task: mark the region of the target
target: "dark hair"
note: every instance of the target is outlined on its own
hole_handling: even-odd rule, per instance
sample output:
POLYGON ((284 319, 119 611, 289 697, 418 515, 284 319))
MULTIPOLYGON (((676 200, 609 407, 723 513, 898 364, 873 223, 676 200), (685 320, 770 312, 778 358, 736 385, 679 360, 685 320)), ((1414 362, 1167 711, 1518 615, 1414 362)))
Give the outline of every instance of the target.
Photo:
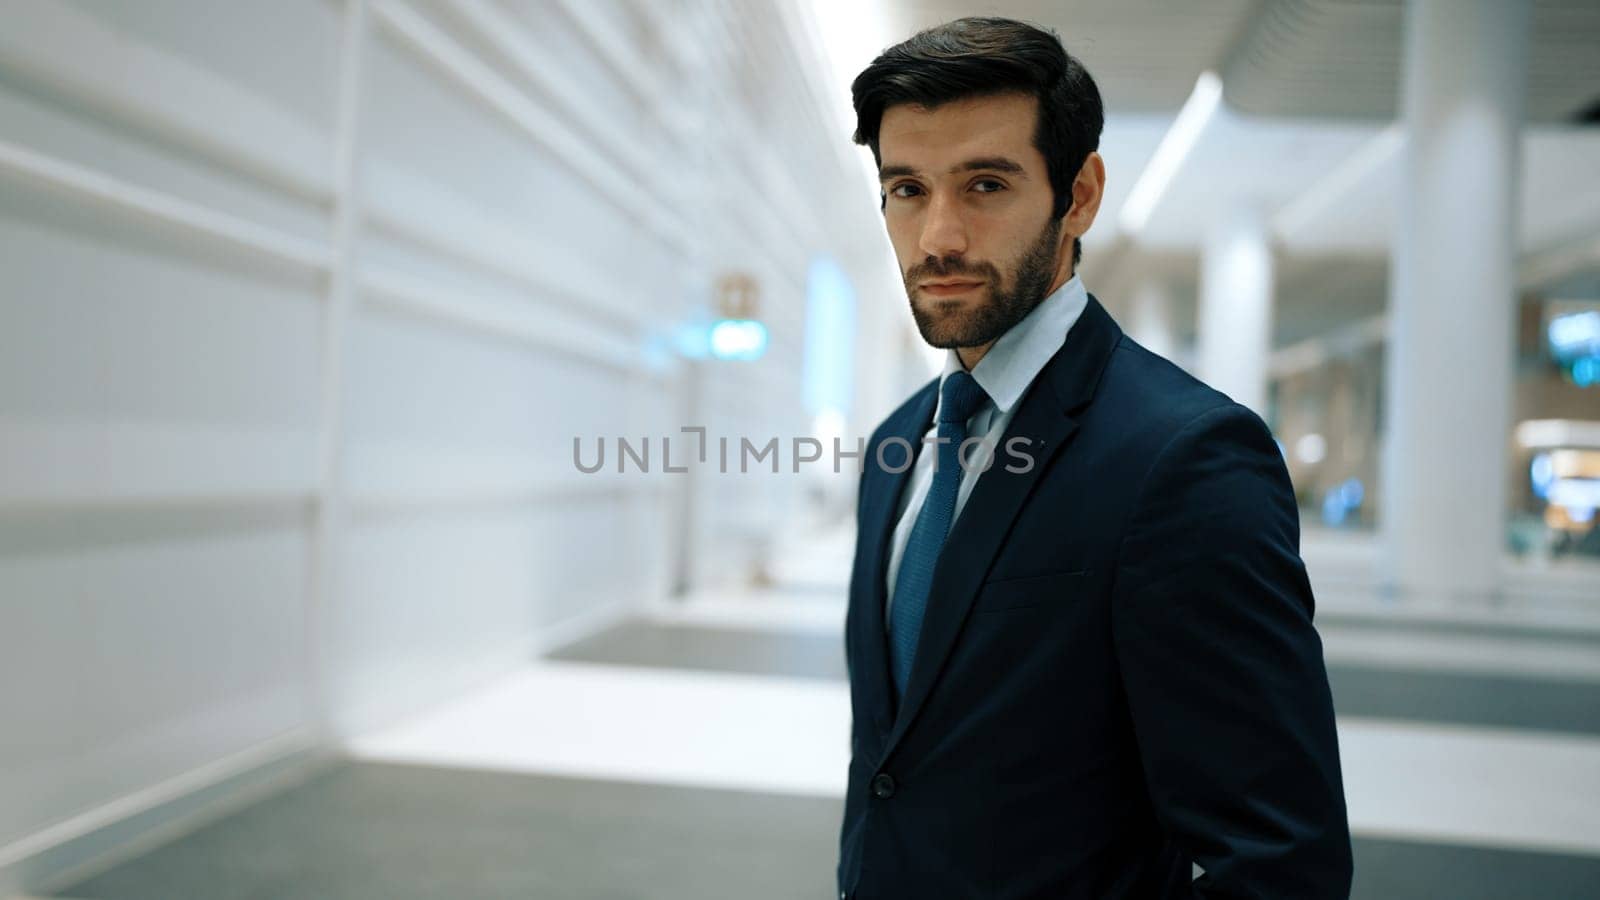
MULTIPOLYGON (((1072 184, 1089 153, 1097 149, 1105 113, 1097 86, 1081 62, 1067 53, 1056 33, 1013 19, 969 16, 925 30, 881 53, 851 84, 857 120, 854 142, 867 145, 880 166, 879 131, 884 110, 897 104, 914 104, 931 108, 959 99, 1015 93, 1030 94, 1039 100, 1034 143, 1044 157, 1054 197, 1053 217, 1060 220, 1070 208, 1072 184)), ((1081 242, 1074 240, 1073 265, 1081 259, 1081 242)))

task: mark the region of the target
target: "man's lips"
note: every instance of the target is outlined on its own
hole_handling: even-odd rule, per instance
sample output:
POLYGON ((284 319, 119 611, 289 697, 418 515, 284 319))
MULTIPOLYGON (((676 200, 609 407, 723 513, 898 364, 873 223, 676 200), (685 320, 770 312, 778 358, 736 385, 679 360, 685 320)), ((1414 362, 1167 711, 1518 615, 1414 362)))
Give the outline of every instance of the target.
POLYGON ((949 296, 964 293, 982 285, 983 281, 963 280, 946 280, 944 281, 932 281, 922 282, 919 286, 923 291, 934 296, 949 296))

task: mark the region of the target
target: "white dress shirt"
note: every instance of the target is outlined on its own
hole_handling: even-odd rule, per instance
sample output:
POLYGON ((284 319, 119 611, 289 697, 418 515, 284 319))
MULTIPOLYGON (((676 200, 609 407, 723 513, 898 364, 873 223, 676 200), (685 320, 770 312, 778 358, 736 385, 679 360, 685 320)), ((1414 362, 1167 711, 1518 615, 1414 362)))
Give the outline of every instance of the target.
MULTIPOLYGON (((1087 306, 1087 292, 1076 274, 1033 309, 1027 316, 997 339, 970 374, 990 398, 967 422, 967 438, 985 437, 983 444, 973 446, 961 476, 951 528, 959 517, 972 490, 1004 436, 1020 400, 1045 365, 1062 346, 1067 333, 1087 306)), ((965 368, 955 349, 950 349, 942 372, 934 415, 912 469, 908 485, 902 496, 892 538, 886 576, 888 608, 892 606, 900 563, 913 526, 932 485, 937 444, 931 442, 937 435, 938 410, 946 377, 965 368)), ((1001 458, 995 465, 1017 464, 1001 458)), ((885 623, 891 621, 886 608, 885 623)))

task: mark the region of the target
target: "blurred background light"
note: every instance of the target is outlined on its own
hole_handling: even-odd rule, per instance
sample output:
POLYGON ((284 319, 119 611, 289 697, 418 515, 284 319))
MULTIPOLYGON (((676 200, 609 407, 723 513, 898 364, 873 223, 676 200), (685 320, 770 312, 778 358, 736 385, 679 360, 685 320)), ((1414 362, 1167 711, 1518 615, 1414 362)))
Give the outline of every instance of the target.
POLYGON ((1299 461, 1308 465, 1314 465, 1321 462, 1325 458, 1327 445, 1325 438, 1320 433, 1311 433, 1303 436, 1296 442, 1295 447, 1296 456, 1299 461))
POLYGON ((766 351, 768 343, 768 333, 766 327, 759 321, 744 319, 725 319, 717 322, 710 328, 709 343, 712 357, 723 360, 752 361, 760 359, 766 351))
POLYGON ((1559 315, 1552 318, 1547 329, 1549 342, 1555 355, 1562 358, 1600 355, 1600 310, 1587 310, 1582 312, 1559 315))
POLYGON ((823 410, 833 410, 848 416, 852 403, 856 324, 856 296, 848 275, 831 257, 820 256, 813 260, 808 270, 804 356, 802 379, 802 401, 807 411, 814 415, 823 410))
POLYGON ((1572 364, 1570 370, 1570 376, 1575 384, 1580 387, 1590 387, 1600 382, 1600 356, 1588 356, 1575 360, 1572 364))
POLYGON ((1548 498, 1549 488, 1554 479, 1554 467, 1549 453, 1540 453, 1535 455, 1530 465, 1530 476, 1532 489, 1535 495, 1543 500, 1548 498))
POLYGON ((1204 71, 1198 78, 1192 92, 1136 182, 1118 216, 1118 224, 1125 233, 1136 235, 1142 230, 1159 201, 1220 105, 1223 91, 1222 81, 1214 72, 1204 71))

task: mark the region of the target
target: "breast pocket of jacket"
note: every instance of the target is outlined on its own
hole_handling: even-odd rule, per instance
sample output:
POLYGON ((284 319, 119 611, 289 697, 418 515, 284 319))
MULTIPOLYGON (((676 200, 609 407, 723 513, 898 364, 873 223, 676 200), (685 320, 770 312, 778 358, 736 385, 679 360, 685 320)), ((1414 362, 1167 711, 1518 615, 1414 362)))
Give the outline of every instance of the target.
POLYGON ((1092 570, 1079 569, 997 579, 985 582, 982 586, 973 608, 974 613, 1016 612, 1069 603, 1082 596, 1091 584, 1092 570))

